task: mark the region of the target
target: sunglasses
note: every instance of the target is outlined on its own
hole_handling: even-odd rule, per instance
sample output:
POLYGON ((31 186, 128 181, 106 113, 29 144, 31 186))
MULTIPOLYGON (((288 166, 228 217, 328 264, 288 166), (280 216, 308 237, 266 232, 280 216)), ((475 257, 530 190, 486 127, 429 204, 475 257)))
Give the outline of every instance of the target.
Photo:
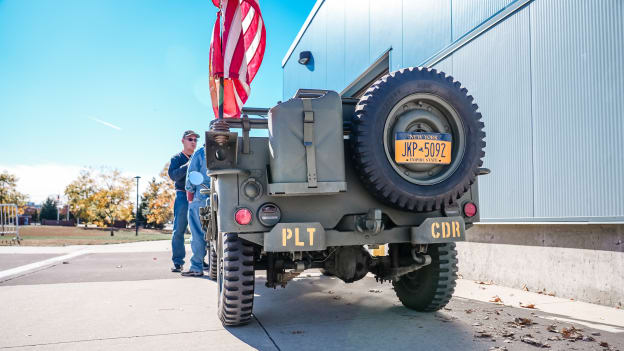
POLYGON ((195 142, 199 139, 195 138, 186 138, 187 141, 191 142, 195 142))

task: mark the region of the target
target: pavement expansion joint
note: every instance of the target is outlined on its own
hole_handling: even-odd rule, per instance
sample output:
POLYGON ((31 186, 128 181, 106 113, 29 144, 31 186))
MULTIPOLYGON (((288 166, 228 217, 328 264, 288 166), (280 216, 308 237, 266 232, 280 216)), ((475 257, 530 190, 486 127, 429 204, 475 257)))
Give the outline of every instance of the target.
POLYGON ((168 333, 147 334, 141 335, 121 336, 117 337, 97 338, 75 340, 63 341, 51 342, 47 343, 29 344, 9 346, 0 346, 0 349, 9 349, 27 347, 37 347, 42 346, 57 345, 88 342, 113 340, 132 339, 153 337, 177 335, 194 334, 211 332, 215 332, 224 330, 220 328, 218 329, 210 329, 191 331, 174 332, 168 333))
POLYGON ((44 271, 57 266, 57 264, 53 264, 53 265, 46 266, 40 269, 31 270, 26 272, 22 274, 9 276, 8 278, 0 280, 0 284, 16 279, 30 275, 39 272, 44 271))
POLYGON ((264 331, 266 335, 278 351, 281 351, 280 347, 279 347, 275 341, 271 336, 267 330, 262 324, 255 314, 252 313, 252 315, 257 322, 263 330, 264 331))

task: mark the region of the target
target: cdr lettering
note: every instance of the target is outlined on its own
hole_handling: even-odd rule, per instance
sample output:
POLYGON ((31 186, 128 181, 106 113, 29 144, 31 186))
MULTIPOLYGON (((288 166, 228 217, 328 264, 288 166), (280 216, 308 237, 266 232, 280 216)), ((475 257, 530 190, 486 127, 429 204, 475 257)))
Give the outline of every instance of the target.
POLYGON ((445 222, 439 223, 434 221, 431 226, 431 234, 434 239, 443 238, 451 238, 449 237, 457 238, 461 238, 461 227, 459 221, 453 221, 449 222, 445 222))

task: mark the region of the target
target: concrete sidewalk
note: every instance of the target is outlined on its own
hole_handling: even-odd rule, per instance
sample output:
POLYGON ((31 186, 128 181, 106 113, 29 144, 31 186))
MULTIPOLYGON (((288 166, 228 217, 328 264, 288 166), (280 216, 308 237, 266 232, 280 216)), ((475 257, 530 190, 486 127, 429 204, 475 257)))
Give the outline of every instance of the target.
MULTIPOLYGON (((396 298, 391 284, 378 284, 369 276, 350 285, 312 270, 295 279, 284 289, 269 289, 264 286, 263 271, 256 275, 254 318, 248 326, 225 329, 216 316, 216 283, 204 278, 184 278, 170 272, 169 242, 152 242, 114 245, 90 246, 87 254, 82 247, 72 247, 55 255, 81 254, 56 263, 25 271, 0 281, 0 349, 21 350, 172 350, 248 350, 359 350, 378 349, 380 345, 397 350, 487 350, 493 347, 510 350, 535 350, 526 340, 533 340, 550 345, 550 350, 624 350, 624 311, 616 309, 463 279, 459 279, 454 297, 446 308, 434 313, 419 313, 404 308, 396 298), (564 339, 560 331, 573 325, 587 341, 564 339), (488 302, 496 297, 501 303, 488 302), (535 309, 521 308, 533 304, 535 309), (609 347, 600 347, 601 342, 607 343, 609 347)), ((46 255, 30 248, 14 248, 14 253, 0 253, 0 263, 27 256, 47 260, 46 255)))

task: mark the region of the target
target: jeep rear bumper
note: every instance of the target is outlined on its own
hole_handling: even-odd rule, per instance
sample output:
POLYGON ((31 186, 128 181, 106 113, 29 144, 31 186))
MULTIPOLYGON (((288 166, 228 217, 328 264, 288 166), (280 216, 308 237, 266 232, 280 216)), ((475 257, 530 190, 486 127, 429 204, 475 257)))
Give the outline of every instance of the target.
POLYGON ((238 233, 239 237, 262 246, 266 252, 320 251, 328 247, 343 246, 410 242, 414 244, 426 244, 465 241, 465 225, 463 217, 457 217, 443 217, 427 218, 421 225, 414 227, 396 227, 382 231, 376 234, 356 231, 349 231, 325 230, 320 223, 278 223, 270 232, 260 233, 238 233))

